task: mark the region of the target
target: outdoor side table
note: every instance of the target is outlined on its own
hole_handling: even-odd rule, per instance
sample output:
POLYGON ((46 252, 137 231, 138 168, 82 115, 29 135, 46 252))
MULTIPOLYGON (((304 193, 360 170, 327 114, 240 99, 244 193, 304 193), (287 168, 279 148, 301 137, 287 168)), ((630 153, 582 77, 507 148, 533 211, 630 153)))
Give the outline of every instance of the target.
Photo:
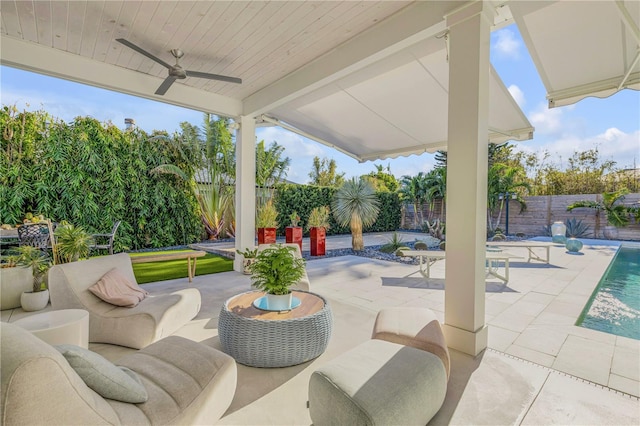
POLYGON ((325 351, 332 331, 332 317, 330 308, 326 300, 317 294, 301 291, 294 291, 292 295, 300 300, 300 306, 289 311, 265 311, 254 306, 253 302, 266 293, 259 291, 252 291, 237 295, 227 300, 221 309, 218 325, 219 335, 223 350, 241 364, 254 367, 283 367, 297 365, 316 358, 325 351))
POLYGON ((64 309, 62 310, 50 311, 32 315, 18 320, 12 323, 27 330, 44 341, 52 345, 69 344, 80 346, 84 348, 88 348, 89 331, 89 315, 88 311, 80 309, 64 309))

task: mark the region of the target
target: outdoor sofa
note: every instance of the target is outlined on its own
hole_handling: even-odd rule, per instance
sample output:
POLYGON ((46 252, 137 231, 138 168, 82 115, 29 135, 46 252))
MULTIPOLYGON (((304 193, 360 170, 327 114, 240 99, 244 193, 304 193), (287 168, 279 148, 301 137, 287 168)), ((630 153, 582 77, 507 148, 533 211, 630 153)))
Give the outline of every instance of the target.
POLYGON ((114 344, 139 349, 172 334, 197 315, 201 306, 201 297, 198 289, 190 288, 163 295, 151 295, 144 298, 136 307, 122 307, 107 303, 92 293, 88 288, 95 284, 108 272, 115 268, 132 283, 137 286, 130 257, 126 252, 114 255, 97 257, 86 260, 56 265, 50 269, 48 277, 51 305, 54 310, 67 309, 84 309, 90 313, 89 330, 89 342, 114 344))
MULTIPOLYGON (((142 386, 147 401, 135 403, 122 401, 132 397, 121 390, 122 386, 114 388, 110 381, 102 379, 104 372, 111 369, 122 370, 105 359, 86 350, 89 356, 81 360, 82 365, 78 366, 73 359, 69 362, 61 352, 18 326, 2 322, 0 326, 0 355, 2 367, 1 384, 0 425, 110 425, 129 424, 143 425, 172 424, 212 424, 219 420, 231 404, 237 384, 237 369, 235 361, 227 355, 211 347, 177 336, 170 336, 116 361, 117 365, 127 367, 137 378, 136 382, 142 386), (92 355, 98 359, 89 377, 86 373, 86 359, 92 360, 92 355), (111 387, 107 398, 103 389, 96 387, 95 376, 111 387)), ((85 355, 80 347, 68 347, 85 355)))

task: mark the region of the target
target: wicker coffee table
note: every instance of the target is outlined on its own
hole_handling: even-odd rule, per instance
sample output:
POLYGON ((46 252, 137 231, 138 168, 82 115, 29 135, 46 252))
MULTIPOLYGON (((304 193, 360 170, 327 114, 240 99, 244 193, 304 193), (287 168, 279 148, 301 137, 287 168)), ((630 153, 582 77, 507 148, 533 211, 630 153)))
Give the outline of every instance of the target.
POLYGON ((297 365, 316 358, 325 351, 331 334, 332 326, 331 310, 325 299, 313 293, 295 290, 292 295, 300 300, 300 306, 290 311, 277 312, 260 310, 252 303, 265 293, 260 291, 251 291, 233 297, 227 300, 221 309, 218 326, 219 335, 223 350, 230 355, 239 363, 254 367, 283 367, 297 365))

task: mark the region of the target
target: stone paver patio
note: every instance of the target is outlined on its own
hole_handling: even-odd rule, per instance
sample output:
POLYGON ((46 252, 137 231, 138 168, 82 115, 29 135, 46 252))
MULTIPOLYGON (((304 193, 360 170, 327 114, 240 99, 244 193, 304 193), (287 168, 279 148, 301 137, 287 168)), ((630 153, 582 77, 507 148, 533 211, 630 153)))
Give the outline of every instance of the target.
MULTIPOLYGON (((510 282, 506 286, 497 280, 487 280, 486 319, 489 326, 489 348, 476 359, 452 350, 452 373, 444 406, 430 424, 640 424, 640 341, 578 327, 574 323, 615 253, 616 246, 603 241, 587 241, 582 255, 570 255, 561 247, 551 247, 551 264, 512 262, 510 282)), ((391 306, 423 306, 433 309, 442 321, 444 317, 444 261, 437 262, 432 269, 432 279, 426 281, 417 273, 417 266, 350 256, 308 261, 307 268, 313 291, 328 299, 332 307, 334 319, 334 332, 327 351, 315 360, 298 366, 276 369, 259 369, 238 365, 238 386, 234 401, 221 424, 309 424, 310 420, 306 406, 308 380, 312 371, 318 366, 370 337, 375 315, 380 308, 391 306)), ((219 348, 217 320, 221 305, 227 298, 250 288, 249 277, 233 272, 197 277, 189 284, 186 278, 144 285, 152 293, 164 293, 191 285, 202 292, 203 306, 198 316, 177 333, 219 348)), ((115 360, 129 349, 93 343, 90 348, 115 360)), ((350 246, 350 236, 328 240, 328 248, 350 246)), ((2 321, 13 321, 25 315, 20 309, 2 312, 2 321)), ((378 234, 365 236, 366 245, 383 244, 388 236, 378 234)), ((419 234, 407 233, 404 240, 419 238, 419 234)))

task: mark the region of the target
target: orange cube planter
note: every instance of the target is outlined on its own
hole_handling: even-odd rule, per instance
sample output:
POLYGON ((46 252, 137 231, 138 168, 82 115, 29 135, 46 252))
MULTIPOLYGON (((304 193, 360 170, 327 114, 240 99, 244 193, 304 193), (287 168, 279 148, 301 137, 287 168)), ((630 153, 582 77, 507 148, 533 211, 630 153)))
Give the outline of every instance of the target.
POLYGON ((301 253, 302 251, 302 237, 303 239, 302 227, 286 227, 285 231, 286 243, 295 243, 299 245, 301 253))
POLYGON ((276 242, 276 228, 258 228, 258 244, 275 244, 276 242))
POLYGON ((310 251, 311 256, 324 256, 326 252, 326 229, 323 227, 311 227, 310 230, 310 251))

